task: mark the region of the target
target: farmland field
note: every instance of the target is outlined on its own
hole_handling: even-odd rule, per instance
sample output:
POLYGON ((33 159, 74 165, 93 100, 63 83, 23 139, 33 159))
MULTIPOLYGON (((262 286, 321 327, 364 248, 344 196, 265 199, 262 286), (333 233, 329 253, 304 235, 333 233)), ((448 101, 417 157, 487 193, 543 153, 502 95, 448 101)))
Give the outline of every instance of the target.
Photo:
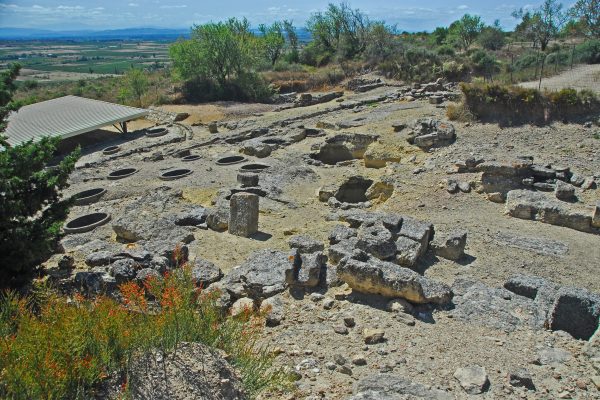
POLYGON ((10 62, 19 62, 24 68, 21 80, 55 81, 97 77, 105 75, 119 75, 131 68, 161 69, 169 64, 168 49, 169 41, 119 41, 0 41, 0 69, 5 68, 10 62))

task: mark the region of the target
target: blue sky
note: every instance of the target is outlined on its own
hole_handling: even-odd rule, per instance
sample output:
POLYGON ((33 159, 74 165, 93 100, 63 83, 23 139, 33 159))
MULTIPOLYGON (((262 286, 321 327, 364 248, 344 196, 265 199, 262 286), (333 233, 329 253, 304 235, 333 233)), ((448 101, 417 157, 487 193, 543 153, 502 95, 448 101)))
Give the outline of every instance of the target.
MULTIPOLYGON (((183 28, 199 23, 220 20, 231 16, 248 18, 253 26, 279 19, 292 19, 297 26, 301 26, 312 12, 325 9, 328 1, 308 0, 299 1, 247 0, 107 0, 103 1, 77 0, 0 0, 0 27, 21 27, 60 30, 89 29, 109 29, 131 27, 158 27, 183 28)), ((506 2, 486 0, 395 0, 354 0, 349 2, 353 8, 359 8, 369 14, 372 19, 383 20, 391 24, 396 24, 400 30, 416 31, 431 30, 437 26, 447 25, 466 13, 479 14, 488 24, 498 19, 505 28, 512 28, 516 22, 510 15, 514 9, 536 7, 541 1, 524 1, 510 0, 506 2)), ((573 3, 565 1, 565 7, 573 3)))

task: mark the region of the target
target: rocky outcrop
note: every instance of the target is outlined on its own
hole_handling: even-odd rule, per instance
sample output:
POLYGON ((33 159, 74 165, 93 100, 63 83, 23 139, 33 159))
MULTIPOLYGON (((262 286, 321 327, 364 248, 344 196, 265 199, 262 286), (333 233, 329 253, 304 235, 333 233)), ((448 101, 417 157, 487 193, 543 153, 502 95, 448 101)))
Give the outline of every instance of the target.
POLYGON ((534 220, 554 225, 563 226, 584 232, 598 233, 598 230, 592 227, 592 212, 585 212, 578 209, 573 209, 567 206, 563 203, 543 193, 527 190, 513 190, 508 193, 505 207, 506 213, 516 218, 534 220))
POLYGON ((368 147, 378 139, 379 135, 363 134, 339 134, 327 139, 320 147, 317 152, 311 154, 311 158, 319 161, 325 164, 334 165, 340 162, 355 159, 362 159, 368 147))
POLYGON ((414 382, 398 374, 380 373, 361 379, 357 384, 354 390, 354 394, 347 400, 378 400, 387 399, 391 400, 412 399, 443 400, 451 400, 455 398, 452 394, 414 382))
POLYGON ((407 139, 408 142, 422 148, 428 148, 446 145, 452 143, 455 139, 456 135, 454 126, 452 124, 438 120, 429 118, 422 118, 413 122, 411 131, 407 139))
POLYGON ((348 257, 342 259, 337 268, 338 277, 354 289, 363 293, 380 295, 392 298, 402 298, 414 303, 427 303, 444 304, 449 302, 453 295, 451 289, 444 284, 426 278, 411 270, 390 262, 382 261, 372 257, 363 258, 362 260, 348 257))
POLYGON ((245 393, 242 382, 233 368, 224 358, 220 352, 199 343, 180 343, 176 351, 165 354, 158 350, 152 351, 142 356, 134 357, 128 372, 128 386, 132 400, 174 400, 194 398, 201 399, 208 398, 206 393, 210 393, 210 398, 241 400, 248 398, 245 393))

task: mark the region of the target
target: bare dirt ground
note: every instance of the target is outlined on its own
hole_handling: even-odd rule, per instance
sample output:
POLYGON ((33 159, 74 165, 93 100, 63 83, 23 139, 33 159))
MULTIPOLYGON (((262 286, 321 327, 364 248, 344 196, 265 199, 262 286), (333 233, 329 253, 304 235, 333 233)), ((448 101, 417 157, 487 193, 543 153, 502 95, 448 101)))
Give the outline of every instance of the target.
MULTIPOLYGON (((571 88, 579 90, 585 89, 594 91, 600 93, 600 64, 593 64, 589 65, 583 65, 577 66, 572 69, 552 77, 542 79, 541 89, 556 91, 565 88, 571 88)), ((539 84, 539 81, 533 81, 529 82, 520 83, 521 86, 531 88, 538 88, 539 84)))
MULTIPOLYGON (((281 194, 260 199, 259 238, 243 238, 224 232, 196 229, 190 255, 212 261, 226 273, 246 260, 253 250, 266 248, 287 250, 290 235, 306 234, 326 243, 330 229, 337 223, 328 218, 335 210, 318 200, 316 193, 321 186, 341 182, 346 176, 361 175, 374 179, 386 176, 394 180, 394 193, 387 201, 371 206, 370 211, 394 212, 434 223, 436 232, 459 228, 468 231, 467 258, 460 262, 434 258, 421 268, 425 276, 451 285, 461 279, 471 279, 498 288, 513 274, 538 275, 562 285, 578 286, 600 293, 600 236, 533 221, 520 220, 505 215, 503 204, 493 203, 477 192, 449 194, 442 183, 456 161, 478 156, 488 161, 509 161, 524 155, 533 156, 537 164, 567 165, 573 171, 586 176, 600 174, 598 127, 557 123, 542 127, 524 126, 505 128, 481 123, 455 124, 457 140, 448 146, 425 151, 406 143, 407 132, 394 132, 391 125, 425 117, 445 119, 445 108, 420 101, 409 103, 391 98, 341 110, 336 102, 278 111, 273 106, 238 104, 164 106, 165 110, 191 113, 188 123, 218 120, 238 123, 230 129, 220 126, 218 134, 210 134, 205 126, 192 126, 193 136, 182 142, 168 143, 166 139, 141 136, 121 143, 122 151, 136 150, 126 157, 110 157, 91 151, 79 163, 67 195, 99 186, 109 190, 99 203, 73 208, 71 217, 94 211, 105 211, 118 218, 128 203, 165 185, 183 192, 184 201, 210 208, 220 190, 234 188, 240 164, 220 166, 214 162, 221 156, 237 154, 244 143, 229 144, 223 140, 234 138, 243 131, 268 127, 268 137, 277 138, 316 124, 361 121, 346 130, 324 129, 325 137, 309 137, 288 146, 277 147, 268 158, 247 157, 248 161, 269 164, 269 170, 260 173, 261 185, 276 185, 281 194), (361 158, 333 166, 307 164, 305 156, 329 138, 342 132, 379 134, 384 148, 400 156, 400 162, 390 162, 382 169, 366 168, 361 158), (557 242, 569 249, 562 255, 542 253, 518 246, 509 246, 498 238, 504 235, 557 242), (161 181, 157 174, 175 168, 193 168, 192 175, 169 182, 161 181), (140 171, 131 177, 111 182, 105 178, 110 171, 131 165, 140 171), (172 154, 184 148, 202 157, 187 164, 172 154), (159 151, 165 159, 154 161, 148 156, 159 151)), ((513 330, 493 328, 488 325, 456 318, 452 309, 435 310, 430 316, 417 317, 412 327, 385 310, 383 299, 353 293, 347 285, 319 290, 325 296, 334 300, 330 307, 308 293, 299 297, 290 292, 278 295, 284 304, 284 318, 279 326, 267 327, 262 341, 278 350, 277 364, 295 370, 299 376, 294 393, 275 393, 265 398, 308 399, 349 399, 358 381, 381 371, 447 392, 450 398, 470 399, 453 375, 457 368, 475 364, 485 367, 491 383, 489 390, 476 397, 484 399, 552 399, 557 398, 600 399, 600 392, 593 379, 598 373, 581 351, 585 343, 566 334, 520 326, 513 330), (526 367, 536 386, 536 391, 512 387, 507 381, 507 373, 526 367), (366 346, 361 333, 364 328, 379 328, 385 332, 385 343, 366 346), (537 361, 543 351, 558 351, 566 357, 547 363, 537 361), (333 331, 350 315, 356 323, 345 335, 333 331)), ((114 233, 109 223, 71 240, 82 244, 65 249, 75 257, 77 270, 89 270, 83 261, 94 240, 114 241, 114 233)), ((398 88, 383 87, 364 94, 345 94, 344 103, 397 93, 398 88)), ((591 209, 600 198, 600 190, 577 191, 580 207, 591 209)), ((462 174, 460 180, 478 180, 478 174, 462 174)), ((428 398, 390 395, 390 399, 428 398)))
POLYGON ((83 79, 93 79, 111 76, 116 76, 118 75, 106 74, 101 74, 79 73, 75 72, 53 71, 42 71, 31 69, 22 69, 17 79, 22 81, 29 80, 36 80, 41 82, 60 81, 71 81, 83 79))

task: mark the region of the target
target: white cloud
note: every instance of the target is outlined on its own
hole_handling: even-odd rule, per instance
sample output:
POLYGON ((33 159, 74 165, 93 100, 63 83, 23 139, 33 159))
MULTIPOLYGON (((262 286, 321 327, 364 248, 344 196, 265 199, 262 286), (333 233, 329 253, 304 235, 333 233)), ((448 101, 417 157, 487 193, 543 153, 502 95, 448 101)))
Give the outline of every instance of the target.
POLYGON ((137 7, 140 5, 137 3, 128 3, 128 6, 131 7, 137 7))
POLYGON ((162 5, 158 8, 165 9, 176 9, 187 8, 187 5, 162 5))
POLYGON ((469 9, 469 6, 465 5, 461 5, 456 8, 459 10, 464 10, 469 9))

